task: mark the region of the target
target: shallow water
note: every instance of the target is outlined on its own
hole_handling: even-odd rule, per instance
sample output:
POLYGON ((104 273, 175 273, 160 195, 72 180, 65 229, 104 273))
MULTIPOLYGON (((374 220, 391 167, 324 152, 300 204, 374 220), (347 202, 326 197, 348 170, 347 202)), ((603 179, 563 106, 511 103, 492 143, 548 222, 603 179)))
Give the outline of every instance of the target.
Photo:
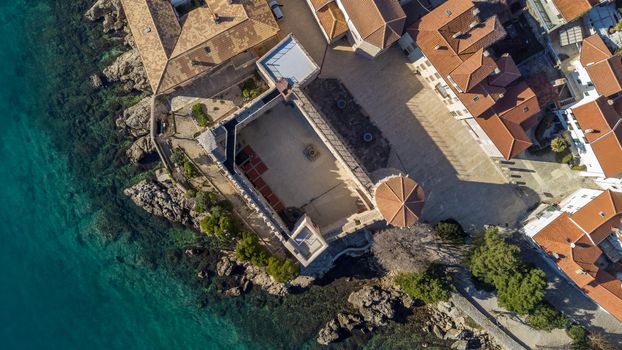
MULTIPOLYGON (((37 2, 3 0, 0 4, 0 120, 0 292, 0 349, 286 349, 317 348, 314 338, 319 327, 346 305, 347 289, 333 285, 312 288, 307 294, 288 296, 283 302, 256 292, 235 300, 223 299, 216 291, 218 283, 198 283, 194 277, 201 260, 188 260, 181 252, 185 246, 198 243, 194 234, 180 227, 174 227, 137 209, 121 194, 121 190, 147 169, 127 165, 122 154, 128 142, 114 132, 114 118, 134 97, 120 96, 114 86, 98 92, 91 90, 88 80, 89 75, 99 70, 119 52, 117 39, 102 37, 99 26, 85 23, 82 16, 88 2, 44 0, 37 2), (197 302, 207 305, 198 309, 197 302)), ((372 348, 417 348, 420 339, 411 328, 395 325, 372 338, 368 345, 372 348)), ((353 340, 333 348, 357 348, 367 344, 367 340, 353 340)))

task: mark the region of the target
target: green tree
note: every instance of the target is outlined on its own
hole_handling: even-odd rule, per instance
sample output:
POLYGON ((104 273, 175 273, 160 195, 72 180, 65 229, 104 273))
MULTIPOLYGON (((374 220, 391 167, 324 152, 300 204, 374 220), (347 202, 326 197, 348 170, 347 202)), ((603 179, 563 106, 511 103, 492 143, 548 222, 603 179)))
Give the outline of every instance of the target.
POLYGON ((176 147, 173 151, 171 157, 171 161, 175 164, 179 166, 180 165, 182 165, 185 159, 185 155, 183 151, 180 147, 176 147))
POLYGON ((220 240, 225 241, 231 238, 235 230, 231 216, 229 212, 222 210, 218 207, 213 207, 209 215, 202 219, 200 223, 200 227, 202 232, 216 236, 220 240))
POLYGON ((198 213, 203 213, 209 208, 216 204, 218 198, 216 194, 212 192, 207 192, 201 191, 196 194, 194 210, 198 213))
POLYGON ((568 148, 568 144, 566 140, 562 137, 557 137, 551 140, 551 149, 556 153, 561 153, 567 150, 568 148))
POLYGON ((268 253, 263 246, 261 246, 258 239, 256 235, 246 232, 242 234, 242 238, 237 242, 235 249, 235 254, 237 258, 243 261, 246 261, 255 266, 265 267, 268 263, 269 254, 268 253))
POLYGON ((192 114, 194 118, 201 127, 205 127, 208 126, 210 121, 208 116, 207 115, 204 110, 204 105, 200 103, 199 103, 192 105, 192 114))
POLYGON ((591 349, 590 342, 588 336, 588 332, 584 328, 576 324, 571 326, 567 331, 568 336, 573 340, 572 348, 576 350, 587 350, 591 349))
POLYGON ((527 318, 527 321, 530 326, 536 329, 550 331, 558 328, 565 329, 568 323, 567 317, 562 314, 555 309, 547 303, 540 303, 527 318))
POLYGON ((188 179, 190 179, 196 176, 196 171, 191 163, 188 159, 184 159, 183 164, 184 176, 188 179))
POLYGON ((448 280, 435 276, 428 270, 428 271, 420 273, 401 273, 396 276, 394 280, 397 285, 408 295, 417 299, 421 300, 427 304, 434 304, 440 301, 447 301, 450 295, 451 286, 448 280))
POLYGON ((434 231, 442 240, 458 243, 464 243, 466 238, 466 234, 462 228, 458 223, 453 220, 449 219, 438 223, 434 227, 434 231))
POLYGON ((248 80, 244 82, 241 88, 243 97, 248 100, 252 100, 253 99, 259 95, 259 91, 255 82, 254 79, 248 79, 248 80))
POLYGON ((511 311, 524 315, 532 312, 543 299, 546 286, 545 275, 543 271, 534 267, 525 273, 517 273, 509 277, 506 284, 502 286, 497 286, 498 292, 498 300, 500 305, 511 311))
POLYGON ((467 267, 475 277, 479 278, 485 282, 496 287, 506 285, 509 277, 519 273, 520 267, 520 261, 518 254, 520 250, 517 246, 506 243, 504 239, 499 235, 497 227, 490 227, 476 241, 476 247, 470 256, 467 262, 467 267))
POLYGON ((281 259, 271 255, 268 259, 268 264, 266 268, 266 272, 275 279, 278 283, 283 283, 287 281, 295 279, 299 274, 299 267, 290 260, 288 259, 281 259))

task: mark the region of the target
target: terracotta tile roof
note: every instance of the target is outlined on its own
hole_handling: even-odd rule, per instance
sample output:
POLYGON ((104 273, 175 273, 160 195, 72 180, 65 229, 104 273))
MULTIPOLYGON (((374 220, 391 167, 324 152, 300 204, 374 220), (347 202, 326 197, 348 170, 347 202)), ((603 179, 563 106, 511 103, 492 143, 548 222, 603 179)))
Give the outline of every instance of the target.
POLYGON ((612 226, 619 227, 622 216, 622 193, 609 191, 605 191, 585 206, 573 214, 563 213, 533 237, 536 242, 551 256, 562 271, 580 288, 592 299, 618 319, 622 321, 622 287, 621 282, 605 269, 601 268, 603 253, 597 244, 608 236, 613 233, 612 226))
POLYGON ((587 66, 594 63, 610 58, 612 56, 610 51, 602 39, 599 34, 593 34, 583 40, 580 53, 580 61, 583 66, 587 66))
POLYGON ((525 130, 518 124, 503 119, 495 113, 489 112, 487 114, 477 118, 475 120, 488 136, 495 145, 505 159, 511 159, 524 151, 532 145, 531 141, 525 130))
POLYGON ((376 202, 376 206, 387 222, 389 224, 400 227, 406 227, 411 226, 417 223, 422 213, 425 195, 422 187, 409 177, 403 176, 395 176, 387 179, 380 183, 375 189, 374 198, 376 202))
POLYGON ((502 56, 498 61, 490 60, 483 54, 485 48, 505 36, 505 31, 496 17, 492 17, 481 23, 475 12, 475 6, 471 1, 459 0, 449 0, 426 15, 407 30, 425 55, 454 92, 506 159, 513 157, 530 146, 531 142, 525 130, 526 121, 539 114, 540 110, 537 98, 531 88, 523 83, 508 86, 521 76, 510 56, 502 56), (499 67, 499 74, 490 75, 499 67))
POLYGON ((535 92, 524 82, 522 81, 508 88, 502 99, 492 107, 492 110, 505 120, 524 126, 525 122, 530 120, 534 115, 540 112, 540 107, 535 92))
POLYGON ((553 0, 557 8, 565 19, 568 21, 572 21, 573 20, 584 14, 592 8, 592 6, 598 3, 598 0, 553 0))
POLYGON ((387 48, 400 38, 403 32, 406 16, 401 6, 397 0, 341 0, 341 3, 353 24, 363 40, 381 49, 387 48))
POLYGON ((468 91, 472 89, 481 82, 498 68, 493 58, 484 53, 484 49, 482 48, 468 58, 449 75, 459 87, 464 91, 468 91))
POLYGON ((488 81, 491 85, 496 86, 505 87, 521 77, 521 74, 512 58, 509 54, 503 54, 497 61, 497 65, 500 71, 499 73, 493 76, 489 77, 488 81))
POLYGON ((343 14, 337 5, 334 0, 310 0, 315 10, 315 13, 324 31, 330 40, 337 38, 348 32, 349 29, 347 25, 343 14))
POLYGON ((609 104, 606 97, 601 96, 597 99, 572 109, 572 112, 576 119, 580 127, 584 130, 586 138, 593 150, 606 177, 616 177, 622 175, 622 121, 613 106, 609 104))
POLYGON ((602 39, 597 33, 583 40, 580 56, 580 62, 586 69, 594 85, 596 90, 600 95, 609 96, 622 92, 622 62, 619 56, 612 54, 602 39))
POLYGON ((205 5, 194 9, 178 20, 170 2, 166 0, 122 0, 122 4, 127 17, 129 26, 144 63, 152 89, 156 93, 162 93, 198 75, 208 71, 241 53, 276 36, 279 28, 265 0, 250 0, 239 3, 232 3, 228 0, 205 0, 205 5), (217 13, 219 21, 214 20, 217 13))
POLYGON ((616 55, 606 60, 595 63, 587 66, 586 69, 596 90, 600 95, 609 96, 613 95, 622 91, 622 62, 620 57, 616 55))

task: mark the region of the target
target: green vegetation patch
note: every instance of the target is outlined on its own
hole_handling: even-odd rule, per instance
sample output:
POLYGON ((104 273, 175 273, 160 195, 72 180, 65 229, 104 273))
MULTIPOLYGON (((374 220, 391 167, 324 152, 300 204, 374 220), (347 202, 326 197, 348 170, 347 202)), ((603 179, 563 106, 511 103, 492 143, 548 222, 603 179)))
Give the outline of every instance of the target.
POLYGON ((248 79, 242 84, 241 88, 242 92, 242 96, 247 100, 251 100, 257 97, 260 93, 259 89, 254 79, 248 79))
POLYGON ((458 222, 452 219, 448 219, 437 223, 434 227, 434 232, 442 239, 449 242, 456 243, 464 243, 467 237, 467 235, 458 222))
POLYGON ((196 120, 200 127, 206 127, 208 126, 210 122, 209 118, 205 112, 204 109, 204 105, 200 103, 199 103, 192 105, 192 114, 194 119, 196 120))
POLYGON ((568 318, 559 312, 557 310, 547 303, 542 303, 536 307, 532 314, 527 317, 527 321, 530 326, 536 329, 541 330, 549 331, 560 328, 565 329, 568 324, 568 318))
POLYGON ((475 241, 475 247, 468 259, 466 264, 471 273, 482 281, 495 287, 500 305, 510 311, 523 315, 533 312, 543 299, 546 286, 545 275, 542 270, 524 265, 520 259, 519 254, 520 250, 518 246, 508 243, 499 235, 497 227, 490 227, 475 241))
POLYGON ((448 301, 452 287, 449 278, 445 276, 442 266, 437 265, 433 265, 424 272, 418 273, 401 273, 396 276, 394 281, 404 292, 410 296, 423 301, 427 304, 434 304, 441 301, 448 301))
POLYGON ((300 274, 299 266, 289 259, 282 259, 271 255, 260 243, 256 235, 249 233, 243 233, 242 238, 236 243, 235 252, 237 258, 243 261, 247 261, 252 265, 266 268, 266 272, 275 279, 279 283, 294 279, 300 274))
POLYGON ((219 206, 215 206, 211 208, 210 215, 202 219, 200 223, 200 228, 202 232, 213 235, 221 241, 228 241, 234 236, 235 232, 234 224, 230 213, 219 206))

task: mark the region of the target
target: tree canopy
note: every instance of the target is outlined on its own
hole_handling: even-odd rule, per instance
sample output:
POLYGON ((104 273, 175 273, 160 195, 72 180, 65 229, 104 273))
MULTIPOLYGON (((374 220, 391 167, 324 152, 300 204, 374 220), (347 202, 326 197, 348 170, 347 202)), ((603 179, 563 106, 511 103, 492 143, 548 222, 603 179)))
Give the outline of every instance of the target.
POLYGON ((497 228, 492 227, 487 229, 484 233, 476 242, 476 247, 471 254, 467 262, 467 267, 474 276, 497 288, 499 304, 509 310, 521 314, 527 314, 533 311, 543 299, 546 286, 545 275, 542 270, 525 266, 519 256, 520 250, 518 246, 507 243, 504 238, 500 236, 497 228))

